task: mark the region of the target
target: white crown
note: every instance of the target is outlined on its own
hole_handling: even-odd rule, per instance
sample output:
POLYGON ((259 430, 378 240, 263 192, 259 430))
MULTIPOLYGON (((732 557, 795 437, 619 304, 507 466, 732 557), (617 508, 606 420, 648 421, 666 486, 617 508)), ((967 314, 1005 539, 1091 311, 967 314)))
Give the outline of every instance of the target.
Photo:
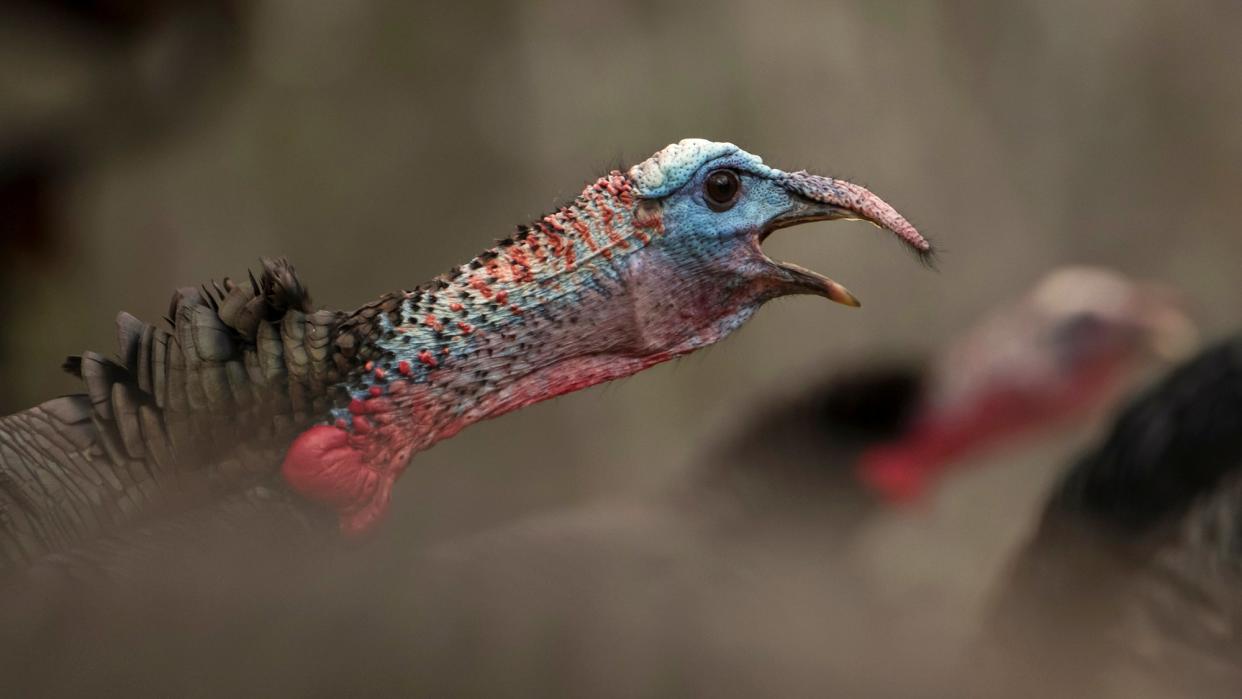
POLYGON ((628 174, 640 196, 650 198, 665 196, 679 188, 706 162, 732 153, 743 153, 759 163, 763 162, 758 157, 746 153, 732 143, 713 142, 703 139, 689 138, 667 146, 646 160, 631 167, 628 174))

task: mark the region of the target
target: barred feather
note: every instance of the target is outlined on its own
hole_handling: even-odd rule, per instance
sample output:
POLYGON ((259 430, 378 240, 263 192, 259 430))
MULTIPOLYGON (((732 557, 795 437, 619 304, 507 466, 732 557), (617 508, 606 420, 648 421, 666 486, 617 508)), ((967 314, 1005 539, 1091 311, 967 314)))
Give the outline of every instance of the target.
POLYGON ((86 395, 56 399, 16 415, 0 418, 0 570, 65 547, 188 498, 240 491, 275 473, 288 440, 327 408, 326 390, 340 373, 331 345, 342 314, 329 311, 313 312, 309 294, 286 259, 263 260, 263 273, 240 285, 229 280, 176 290, 169 303, 169 331, 120 312, 117 318, 117 360, 89 351, 65 361, 65 370, 82 379, 86 395))

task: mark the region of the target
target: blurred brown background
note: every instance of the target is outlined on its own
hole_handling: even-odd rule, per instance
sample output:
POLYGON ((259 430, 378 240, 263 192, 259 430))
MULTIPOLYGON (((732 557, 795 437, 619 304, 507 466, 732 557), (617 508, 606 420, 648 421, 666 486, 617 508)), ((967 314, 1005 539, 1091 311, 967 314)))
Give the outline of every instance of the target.
MULTIPOLYGON (((863 182, 904 212, 945 249, 938 274, 924 271, 864 224, 820 224, 773 238, 768 252, 830 274, 850 287, 866 304, 860 313, 801 297, 772 304, 733 339, 691 358, 485 423, 417 458, 394 498, 394 521, 384 537, 409 542, 478 530, 523 513, 598 497, 655 491, 758 398, 848 360, 874 354, 904 356, 939 346, 997 302, 1015 296, 1056 265, 1086 261, 1169 282, 1184 290, 1209 337, 1237 329, 1242 288, 1242 41, 1242 5, 1228 0, 1184 4, 1135 0, 909 3, 890 0, 743 2, 701 4, 613 3, 355 3, 27 2, 0 9, 0 174, 3 186, 0 406, 12 411, 74 387, 58 369, 62 356, 88 348, 111 350, 116 310, 158 319, 174 287, 245 272, 261 255, 288 255, 320 304, 347 309, 386 290, 416 285, 575 193, 593 176, 689 135, 734 142, 781 168, 812 168, 863 182)), ((937 509, 946 540, 993 522, 981 540, 935 554, 949 576, 961 574, 954 551, 995 562, 1022 526, 1012 507, 1038 500, 1007 479, 1020 468, 980 474, 937 509)), ((919 546, 892 532, 876 546, 918 560, 919 546)))

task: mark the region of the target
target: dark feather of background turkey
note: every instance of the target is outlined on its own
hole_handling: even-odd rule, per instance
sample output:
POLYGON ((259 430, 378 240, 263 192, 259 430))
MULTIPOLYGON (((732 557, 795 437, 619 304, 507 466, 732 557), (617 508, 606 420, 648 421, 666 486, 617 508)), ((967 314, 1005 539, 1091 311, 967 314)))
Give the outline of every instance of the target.
POLYGON ((1065 685, 1122 695, 1139 689, 1185 696, 1237 696, 1242 690, 1242 338, 1234 338, 1201 353, 1129 405, 1100 445, 1078 460, 1063 478, 1049 502, 1036 534, 1018 557, 999 596, 983 645, 999 663, 1001 677, 1012 677, 1016 672, 1055 678, 1065 685))
MULTIPOLYGON (((74 691, 100 682, 174 692, 187 686, 233 692, 253 670, 293 695, 305 688, 532 693, 566 690, 602 696, 686 691, 721 695, 822 692, 933 695, 955 684, 954 663, 971 627, 953 600, 972 596, 970 588, 947 590, 953 582, 920 577, 918 556, 877 570, 864 523, 912 509, 884 507, 886 501, 933 494, 933 480, 985 444, 994 459, 1011 459, 1029 448, 1037 426, 1051 427, 1058 409, 1076 417, 1103 409, 1158 356, 1176 354, 1193 342, 1193 327, 1167 291, 1096 269, 1055 273, 1025 297, 1000 309, 938 356, 895 368, 877 363, 835 373, 819 387, 760 404, 753 417, 697 460, 682 483, 663 494, 546 513, 420 552, 405 537, 387 536, 355 550, 316 545, 328 540, 300 508, 253 499, 204 509, 55 558, 35 569, 42 583, 20 606, 38 633, 12 659, 88 636, 54 677, 32 662, 4 672, 13 687, 74 691), (1025 419, 979 422, 980 399, 992 415, 999 394, 1025 419), (858 479, 868 454, 885 474, 901 472, 906 478, 858 479), (127 665, 125 658, 153 653, 162 658, 162 670, 127 665), (885 671, 886 657, 907 658, 900 678, 885 671), (968 426, 973 443, 939 440, 968 426), (204 663, 230 671, 206 675, 194 669, 204 663), (906 591, 896 603, 880 586, 906 591), (263 668, 242 670, 252 658, 263 658, 263 668), (1077 390, 1084 377, 1093 379, 1090 391, 1077 390), (289 647, 292 632, 303 644, 289 647)), ((955 553, 936 550, 946 571, 955 553)))

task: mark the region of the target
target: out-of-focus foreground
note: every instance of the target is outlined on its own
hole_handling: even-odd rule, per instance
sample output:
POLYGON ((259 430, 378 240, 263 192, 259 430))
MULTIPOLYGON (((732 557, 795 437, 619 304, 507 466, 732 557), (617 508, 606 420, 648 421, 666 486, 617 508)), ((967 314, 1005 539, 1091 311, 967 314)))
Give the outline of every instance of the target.
POLYGON ((939 274, 921 272, 864 224, 826 224, 772 240, 768 252, 833 274, 864 300, 860 313, 804 298, 765 307, 745 331, 708 353, 486 423, 417 458, 395 495, 393 516, 378 539, 359 549, 282 566, 258 560, 247 572, 201 557, 123 591, 80 599, 63 598, 3 631, 14 677, 41 690, 72 690, 104 683, 178 693, 340 694, 352 687, 607 690, 620 694, 815 692, 939 694, 960 681, 991 590, 1033 525, 1049 484, 1098 433, 1099 421, 1083 421, 1015 452, 979 456, 916 506, 881 512, 822 559, 814 553, 832 518, 702 542, 664 509, 582 506, 597 499, 643 503, 684 480, 710 447, 780 394, 868 357, 930 356, 1000 303, 1017 297, 1054 266, 1095 263, 1179 288, 1209 338, 1238 329, 1242 270, 1242 84, 1241 7, 1225 1, 1180 7, 1158 2, 742 3, 690 6, 489 3, 428 8, 402 3, 24 2, 0 9, 0 411, 12 411, 74 388, 58 367, 65 354, 112 347, 115 311, 158 319, 172 288, 253 268, 259 255, 289 255, 321 304, 342 308, 434 276, 572 194, 589 178, 688 135, 733 141, 785 168, 812 167, 872 184, 946 248, 939 274), (551 596, 512 589, 548 581, 506 574, 524 563, 564 573, 564 593, 551 596), (570 505, 588 521, 562 537, 560 517, 540 514, 570 505), (506 524, 537 530, 538 549, 506 524), (626 539, 579 532, 618 527, 626 539), (662 546, 626 554, 632 539, 662 546))

